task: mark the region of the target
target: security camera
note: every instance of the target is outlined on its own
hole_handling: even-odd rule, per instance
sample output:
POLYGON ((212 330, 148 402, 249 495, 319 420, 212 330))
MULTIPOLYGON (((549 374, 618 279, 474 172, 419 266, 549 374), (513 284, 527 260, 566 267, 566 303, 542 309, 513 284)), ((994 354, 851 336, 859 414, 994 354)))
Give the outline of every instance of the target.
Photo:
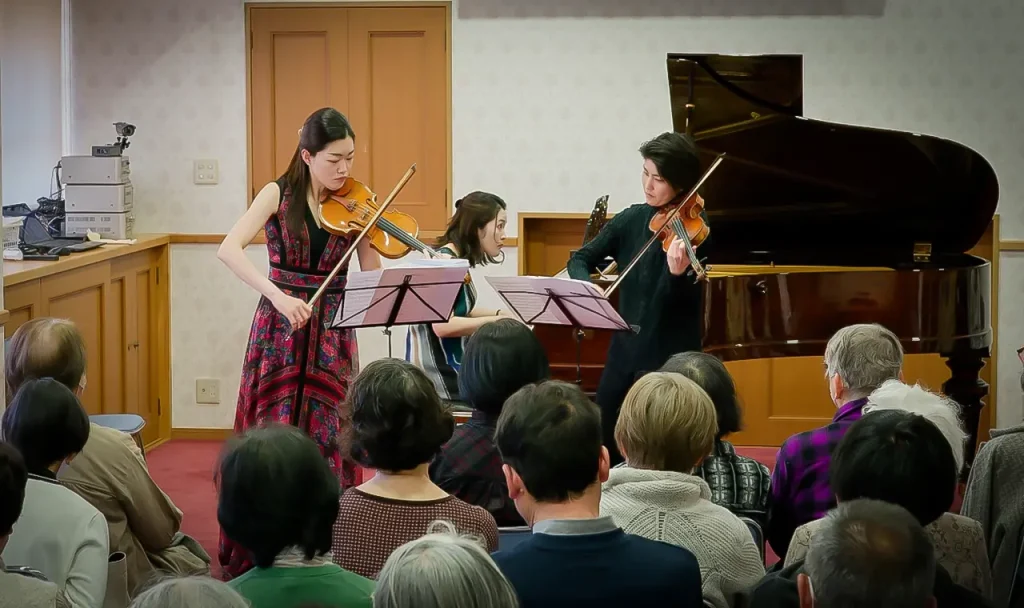
POLYGON ((115 122, 114 125, 116 131, 119 136, 124 137, 131 137, 136 131, 136 126, 132 124, 124 122, 115 122))
POLYGON ((118 136, 115 143, 101 146, 92 146, 92 156, 100 156, 105 157, 118 156, 122 156, 124 152, 130 145, 128 138, 136 133, 136 126, 132 124, 124 122, 113 123, 118 136))

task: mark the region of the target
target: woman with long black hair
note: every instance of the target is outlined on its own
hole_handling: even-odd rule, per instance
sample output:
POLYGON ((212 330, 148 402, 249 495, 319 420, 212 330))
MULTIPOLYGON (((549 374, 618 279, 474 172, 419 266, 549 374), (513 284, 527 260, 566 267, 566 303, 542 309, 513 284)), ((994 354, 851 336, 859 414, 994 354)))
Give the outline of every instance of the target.
MULTIPOLYGON (((356 465, 343 457, 336 440, 347 417, 343 411, 350 381, 359 368, 355 334, 351 329, 326 329, 341 303, 348 268, 342 268, 313 307, 307 303, 351 246, 355 236, 336 236, 320 226, 317 207, 330 193, 341 188, 351 173, 355 152, 355 134, 347 118, 333 108, 321 108, 307 118, 299 134, 299 142, 286 173, 263 188, 220 245, 218 257, 239 278, 262 295, 255 313, 243 365, 234 428, 236 434, 272 421, 297 426, 315 441, 344 489, 355 484, 356 465), (259 272, 242 250, 262 229, 265 233, 270 263, 269 277, 259 272)), ((227 576, 237 576, 252 566, 242 553, 222 536, 220 560, 227 576)), ((366 238, 356 246, 361 271, 380 269, 381 260, 366 238)))

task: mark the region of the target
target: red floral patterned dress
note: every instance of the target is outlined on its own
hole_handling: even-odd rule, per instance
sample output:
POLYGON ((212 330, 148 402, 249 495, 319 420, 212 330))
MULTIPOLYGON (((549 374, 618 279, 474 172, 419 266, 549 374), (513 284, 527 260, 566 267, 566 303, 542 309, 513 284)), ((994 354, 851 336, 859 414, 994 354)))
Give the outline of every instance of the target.
MULTIPOLYGON (((314 306, 310 321, 294 334, 286 318, 278 312, 267 298, 261 297, 256 310, 244 359, 234 429, 237 434, 269 422, 289 423, 300 428, 317 443, 343 488, 354 486, 356 464, 343 458, 338 440, 348 413, 343 410, 350 381, 359 366, 355 335, 352 330, 327 329, 340 306, 348 268, 343 268, 314 306)), ((267 220, 265 229, 270 265, 269 279, 286 294, 308 301, 348 249, 352 239, 330 234, 317 226, 304 200, 293 200, 283 180, 277 180, 282 193, 278 212, 267 220), (286 211, 294 203, 307 207, 303 235, 291 234, 286 224, 286 211)), ((230 541, 222 531, 219 558, 226 579, 236 577, 252 567, 247 552, 230 541)))

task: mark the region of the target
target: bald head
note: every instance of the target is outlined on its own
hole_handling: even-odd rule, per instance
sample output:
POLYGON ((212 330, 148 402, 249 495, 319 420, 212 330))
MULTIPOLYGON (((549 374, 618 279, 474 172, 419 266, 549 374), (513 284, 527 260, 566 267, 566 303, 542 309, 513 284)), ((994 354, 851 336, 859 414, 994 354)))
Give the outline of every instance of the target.
POLYGON ((11 337, 7 345, 5 370, 9 399, 26 380, 49 377, 54 379, 73 391, 78 391, 86 372, 86 353, 84 341, 75 324, 70 320, 46 317, 39 317, 31 320, 19 327, 11 337))
POLYGON ((804 564, 807 579, 798 582, 804 606, 828 608, 852 608, 866 606, 878 608, 928 608, 934 606, 933 588, 936 566, 933 546, 922 526, 909 512, 900 506, 868 499, 858 499, 842 503, 826 517, 820 528, 814 534, 804 564))

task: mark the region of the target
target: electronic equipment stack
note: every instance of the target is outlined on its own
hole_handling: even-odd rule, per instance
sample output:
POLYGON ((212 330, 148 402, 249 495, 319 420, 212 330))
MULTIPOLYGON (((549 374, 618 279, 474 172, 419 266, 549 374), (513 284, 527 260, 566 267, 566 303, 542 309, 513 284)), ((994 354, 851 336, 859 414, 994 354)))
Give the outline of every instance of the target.
POLYGON ((133 188, 130 177, 130 159, 124 152, 129 145, 128 138, 135 133, 136 127, 127 123, 119 122, 114 124, 118 137, 114 144, 92 147, 92 155, 65 156, 61 160, 61 180, 64 186, 65 212, 65 236, 84 236, 91 231, 107 239, 133 239, 134 217, 133 213, 134 199, 133 188))

